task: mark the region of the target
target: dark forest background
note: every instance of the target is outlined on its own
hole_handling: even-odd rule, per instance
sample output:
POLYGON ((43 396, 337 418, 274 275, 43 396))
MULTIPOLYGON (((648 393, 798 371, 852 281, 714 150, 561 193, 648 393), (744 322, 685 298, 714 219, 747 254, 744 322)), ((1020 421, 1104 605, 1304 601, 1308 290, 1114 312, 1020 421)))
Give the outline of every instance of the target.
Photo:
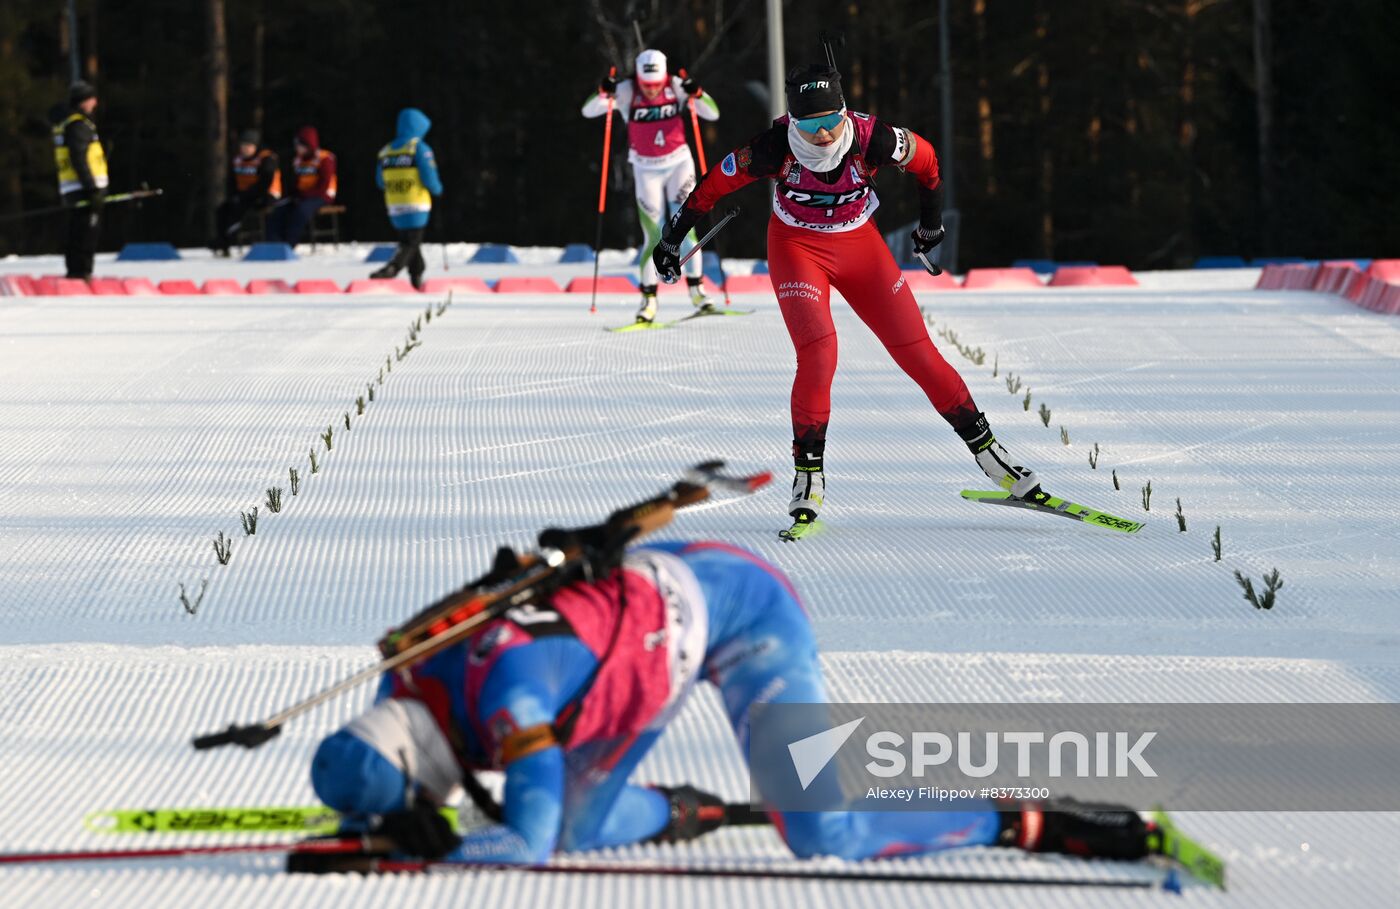
MULTIPOLYGON (((952 0, 950 5, 957 197, 963 216, 961 265, 1005 264, 1015 257, 1086 259, 1145 268, 1188 264, 1201 254, 1340 256, 1394 255, 1400 244, 1400 124, 1392 98, 1400 79, 1400 19, 1391 0, 1074 0, 952 0)), ((499 4, 442 0, 77 0, 83 71, 101 92, 96 121, 109 150, 114 192, 148 183, 167 192, 158 202, 110 210, 103 247, 149 238, 197 246, 208 238, 211 199, 220 198, 230 135, 255 125, 287 163, 293 130, 310 122, 339 158, 341 201, 349 206, 348 234, 357 240, 388 239, 392 234, 372 178, 376 150, 391 138, 397 109, 412 104, 428 113, 446 191, 428 238, 556 245, 593 240, 602 122, 579 117, 579 106, 611 63, 628 73, 637 47, 632 24, 716 96, 723 118, 703 133, 710 163, 767 125, 765 15, 763 0, 590 0, 499 4)), ((840 28, 848 38, 839 58, 850 105, 914 129, 942 146, 937 3, 932 0, 793 0, 784 4, 787 65, 820 59, 819 31, 840 28)), ((63 0, 6 0, 0 7, 0 216, 56 202, 48 111, 66 95, 70 38, 63 0)), ((615 130, 605 245, 638 242, 622 129, 615 130)), ((0 254, 57 251, 62 224, 53 216, 0 224, 0 254)), ((731 255, 763 255, 764 191, 756 186, 724 246, 731 255)), ((913 183, 891 172, 882 176, 881 224, 887 230, 914 217, 913 183)))

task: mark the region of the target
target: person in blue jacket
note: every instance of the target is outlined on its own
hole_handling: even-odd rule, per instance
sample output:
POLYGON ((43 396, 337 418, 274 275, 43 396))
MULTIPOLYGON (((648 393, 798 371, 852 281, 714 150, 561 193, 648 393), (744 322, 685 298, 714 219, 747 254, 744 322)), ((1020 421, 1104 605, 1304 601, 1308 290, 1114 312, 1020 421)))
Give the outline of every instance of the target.
POLYGON ((430 216, 433 197, 442 195, 443 189, 433 151, 423 139, 431 127, 431 120, 417 108, 404 108, 398 115, 395 139, 379 151, 376 173, 376 183, 384 192, 389 217, 399 236, 399 245, 389 262, 370 276, 376 278, 393 278, 406 267, 414 287, 421 290, 425 268, 421 246, 430 216))
MULTIPOLYGON (((739 746, 755 768, 788 762, 786 752, 750 753, 750 710, 755 704, 828 702, 813 630, 791 583, 779 570, 752 553, 718 542, 669 542, 631 549, 613 571, 560 588, 547 602, 518 604, 462 642, 384 678, 375 706, 320 743, 312 762, 311 783, 324 804, 347 815, 346 831, 378 833, 404 853, 457 863, 540 864, 554 853, 693 839, 725 823, 723 800, 690 786, 639 786, 631 775, 702 678, 718 687, 739 746), (504 797, 496 822, 459 836, 437 810, 479 770, 504 770, 504 797)), ((960 846, 985 845, 1133 860, 1147 855, 1148 823, 1127 809, 1076 810, 1075 806, 979 799, 951 811, 779 811, 765 805, 775 828, 795 855, 862 859, 931 852, 960 846)), ((838 785, 829 767, 813 785, 838 785)))

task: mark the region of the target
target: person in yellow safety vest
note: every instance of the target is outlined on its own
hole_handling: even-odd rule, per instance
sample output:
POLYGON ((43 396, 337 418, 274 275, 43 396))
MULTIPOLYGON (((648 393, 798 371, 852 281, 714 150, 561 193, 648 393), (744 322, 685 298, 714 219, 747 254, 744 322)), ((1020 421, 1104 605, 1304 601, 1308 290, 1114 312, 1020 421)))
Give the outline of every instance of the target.
POLYGON ((419 109, 405 108, 398 115, 395 139, 379 151, 375 182, 383 190, 390 220, 399 235, 399 245, 389 262, 370 276, 376 278, 393 278, 406 266, 414 288, 421 289, 425 267, 421 246, 430 215, 433 197, 441 195, 443 190, 434 155, 424 138, 431 126, 429 118, 419 109))
POLYGON ((292 163, 295 181, 291 187, 289 197, 278 202, 267 224, 268 239, 295 245, 319 208, 335 201, 337 190, 337 160, 334 154, 320 147, 318 130, 310 125, 302 127, 297 131, 294 142, 296 154, 292 163))
POLYGON ((97 105, 97 93, 91 84, 79 80, 69 88, 69 112, 53 128, 55 160, 60 193, 64 205, 69 207, 69 222, 65 250, 66 276, 84 281, 91 277, 99 233, 100 217, 108 186, 108 167, 104 151, 91 116, 97 105), (79 208, 78 202, 88 203, 79 208))
POLYGON ((217 230, 213 245, 216 254, 227 256, 230 243, 240 227, 245 216, 251 212, 266 212, 282 197, 282 184, 278 156, 269 149, 261 148, 260 133, 252 128, 240 133, 237 152, 231 164, 227 185, 227 197, 217 210, 217 230))

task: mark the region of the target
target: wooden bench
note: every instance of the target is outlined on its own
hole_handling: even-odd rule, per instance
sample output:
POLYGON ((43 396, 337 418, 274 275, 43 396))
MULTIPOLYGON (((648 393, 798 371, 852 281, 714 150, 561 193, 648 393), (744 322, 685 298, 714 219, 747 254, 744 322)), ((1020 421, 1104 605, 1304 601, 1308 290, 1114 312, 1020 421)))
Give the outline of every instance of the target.
POLYGON ((308 227, 308 238, 314 251, 318 241, 327 241, 336 247, 341 242, 340 231, 340 216, 346 213, 346 206, 338 204, 327 204, 317 210, 308 227))

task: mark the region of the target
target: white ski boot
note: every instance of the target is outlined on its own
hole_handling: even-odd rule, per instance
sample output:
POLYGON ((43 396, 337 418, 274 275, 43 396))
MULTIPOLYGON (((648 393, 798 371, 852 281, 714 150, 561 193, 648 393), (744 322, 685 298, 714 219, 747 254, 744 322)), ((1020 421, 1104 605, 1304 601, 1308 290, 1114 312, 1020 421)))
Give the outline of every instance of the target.
POLYGON ((1011 456, 994 436, 984 416, 980 414, 974 424, 959 432, 973 454, 979 466, 996 487, 1006 491, 1017 499, 1032 499, 1041 493, 1040 482, 1034 471, 1012 463, 1011 456))
POLYGON ((635 321, 639 323, 650 323, 654 321, 656 316, 658 307, 656 294, 654 290, 647 292, 644 290, 642 294, 641 304, 636 314, 635 321))

